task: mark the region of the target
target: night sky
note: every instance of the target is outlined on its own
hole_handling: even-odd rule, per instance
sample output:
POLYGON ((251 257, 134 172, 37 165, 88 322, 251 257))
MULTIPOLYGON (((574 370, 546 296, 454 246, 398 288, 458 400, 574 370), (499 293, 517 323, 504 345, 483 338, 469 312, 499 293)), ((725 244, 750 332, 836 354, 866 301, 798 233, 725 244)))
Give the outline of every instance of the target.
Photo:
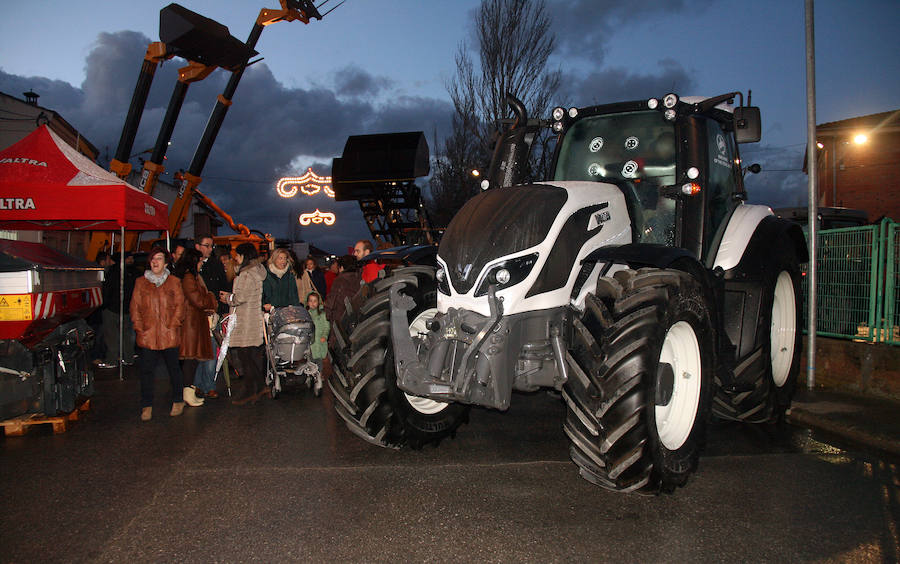
MULTIPOLYGON (((339 214, 336 227, 303 228, 302 237, 327 250, 337 252, 368 234, 355 202, 335 203, 322 195, 284 200, 275 194, 275 181, 282 175, 300 175, 310 166, 319 174, 329 174, 332 157, 339 156, 348 135, 423 130, 434 154, 436 141, 449 132, 452 109, 445 84, 455 75, 454 56, 459 44, 473 45, 471 24, 478 0, 349 0, 321 21, 278 23, 265 28, 256 49, 265 60, 247 69, 204 171, 200 188, 240 222, 279 237, 288 236, 296 213, 326 207, 339 214)), ((710 96, 734 90, 753 91, 753 104, 762 107, 763 141, 741 147, 745 162, 760 162, 764 172, 747 178, 751 202, 781 206, 806 204, 806 177, 801 171, 806 134, 804 1, 674 1, 549 0, 558 46, 551 64, 564 72, 564 89, 555 103, 579 106, 675 93, 710 96)), ((31 88, 40 95, 39 105, 55 110, 100 148, 102 157, 114 153, 147 44, 158 39, 158 12, 166 3, 32 0, 5 4, 0 22, 0 91, 18 97, 31 88)), ((896 0, 816 2, 818 124, 900 108, 900 64, 897 60, 900 7, 896 0)), ((168 172, 187 167, 216 98, 228 80, 227 73, 219 69, 207 79, 191 86, 166 161, 168 172)), ((245 0, 183 0, 179 4, 228 26, 232 34, 245 41, 260 9, 278 7, 277 0, 256 3, 245 0)), ((153 146, 181 61, 174 58, 157 71, 133 153, 153 146)))

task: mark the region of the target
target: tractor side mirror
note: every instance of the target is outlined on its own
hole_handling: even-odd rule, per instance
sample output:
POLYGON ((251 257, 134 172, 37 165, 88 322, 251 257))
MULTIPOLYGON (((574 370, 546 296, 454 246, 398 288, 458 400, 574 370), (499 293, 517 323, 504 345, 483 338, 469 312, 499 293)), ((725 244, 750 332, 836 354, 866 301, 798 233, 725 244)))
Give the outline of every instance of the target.
POLYGON ((737 143, 749 143, 761 141, 761 120, 759 107, 745 106, 734 108, 734 126, 737 143))

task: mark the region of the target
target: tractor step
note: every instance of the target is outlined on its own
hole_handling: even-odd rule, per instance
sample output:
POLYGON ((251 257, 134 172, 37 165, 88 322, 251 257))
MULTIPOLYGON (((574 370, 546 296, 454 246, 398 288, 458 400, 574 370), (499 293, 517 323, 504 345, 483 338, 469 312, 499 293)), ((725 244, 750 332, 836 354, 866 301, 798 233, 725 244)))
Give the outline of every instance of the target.
POLYGON ((69 422, 78 421, 82 413, 90 410, 90 399, 86 399, 71 412, 67 414, 55 416, 48 416, 41 414, 26 414, 0 422, 6 436, 22 436, 33 426, 48 424, 52 425, 54 435, 66 432, 69 422))

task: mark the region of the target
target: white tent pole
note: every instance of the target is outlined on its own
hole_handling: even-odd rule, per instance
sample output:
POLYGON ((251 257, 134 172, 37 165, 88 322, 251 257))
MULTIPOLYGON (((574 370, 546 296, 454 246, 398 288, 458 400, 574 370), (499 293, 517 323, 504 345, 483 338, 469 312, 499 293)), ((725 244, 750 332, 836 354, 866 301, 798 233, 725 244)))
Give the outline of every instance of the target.
POLYGON ((125 265, 124 232, 125 228, 121 225, 120 263, 120 271, 119 275, 120 279, 119 312, 119 363, 119 374, 120 380, 124 380, 123 369, 123 365, 124 317, 124 295, 125 265))

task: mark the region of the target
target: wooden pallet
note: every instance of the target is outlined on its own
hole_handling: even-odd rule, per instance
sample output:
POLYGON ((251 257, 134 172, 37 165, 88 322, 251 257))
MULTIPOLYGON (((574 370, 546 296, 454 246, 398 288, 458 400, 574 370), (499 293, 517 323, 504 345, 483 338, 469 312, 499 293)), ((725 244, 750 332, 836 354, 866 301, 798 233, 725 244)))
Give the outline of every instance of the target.
POLYGON ((25 434, 30 427, 45 424, 51 424, 55 435, 66 432, 69 422, 73 422, 78 420, 83 412, 89 411, 90 407, 90 399, 86 399, 71 412, 65 415, 53 416, 48 416, 41 414, 26 414, 0 422, 6 436, 21 436, 25 434))

